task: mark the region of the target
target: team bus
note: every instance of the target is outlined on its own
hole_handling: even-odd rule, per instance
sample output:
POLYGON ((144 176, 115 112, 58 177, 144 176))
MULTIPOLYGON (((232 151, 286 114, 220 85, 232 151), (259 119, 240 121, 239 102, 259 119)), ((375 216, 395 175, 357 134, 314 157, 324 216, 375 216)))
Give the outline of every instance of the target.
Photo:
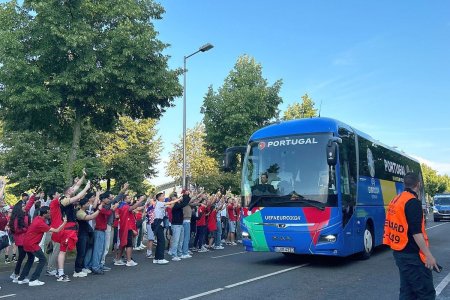
POLYGON ((227 149, 224 167, 230 169, 239 152, 243 156, 241 191, 242 206, 241 213, 241 226, 244 246, 247 251, 267 251, 288 254, 306 254, 336 256, 347 256, 358 253, 362 258, 369 258, 374 248, 382 243, 385 212, 389 201, 403 190, 403 176, 410 171, 418 173, 422 181, 421 167, 418 161, 393 148, 386 146, 362 132, 337 120, 326 118, 313 118, 280 122, 260 129, 251 136, 246 147, 234 147, 227 149))

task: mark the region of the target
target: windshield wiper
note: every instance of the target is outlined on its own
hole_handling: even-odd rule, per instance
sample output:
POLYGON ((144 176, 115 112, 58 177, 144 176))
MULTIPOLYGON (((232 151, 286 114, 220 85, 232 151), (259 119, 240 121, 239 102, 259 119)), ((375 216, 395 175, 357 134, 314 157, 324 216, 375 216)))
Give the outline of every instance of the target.
POLYGON ((250 210, 254 208, 260 201, 266 198, 276 198, 285 197, 287 196, 273 195, 259 195, 254 201, 249 204, 248 209, 250 210))
POLYGON ((321 202, 315 200, 307 199, 303 199, 299 198, 297 199, 292 199, 287 201, 277 202, 278 203, 299 203, 308 204, 312 207, 316 208, 323 211, 324 209, 325 211, 325 205, 321 202))

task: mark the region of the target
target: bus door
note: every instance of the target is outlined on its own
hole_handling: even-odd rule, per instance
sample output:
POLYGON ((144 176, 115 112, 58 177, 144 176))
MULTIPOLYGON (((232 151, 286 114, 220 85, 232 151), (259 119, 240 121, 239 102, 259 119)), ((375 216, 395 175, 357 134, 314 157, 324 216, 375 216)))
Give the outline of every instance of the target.
POLYGON ((339 128, 339 136, 342 140, 342 142, 339 146, 340 194, 340 204, 342 215, 342 227, 343 241, 346 249, 353 253, 355 245, 354 244, 356 240, 356 231, 355 221, 356 219, 354 215, 356 203, 357 171, 357 164, 356 149, 355 134, 350 130, 343 128, 339 128))

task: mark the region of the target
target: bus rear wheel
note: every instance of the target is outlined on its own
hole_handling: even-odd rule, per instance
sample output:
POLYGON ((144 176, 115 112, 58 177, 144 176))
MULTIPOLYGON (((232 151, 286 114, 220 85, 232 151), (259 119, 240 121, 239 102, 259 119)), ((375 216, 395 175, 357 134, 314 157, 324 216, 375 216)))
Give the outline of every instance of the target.
POLYGON ((366 224, 366 226, 363 235, 363 244, 364 248, 362 252, 360 253, 359 258, 363 260, 369 259, 373 252, 374 248, 374 237, 373 230, 370 224, 366 224))

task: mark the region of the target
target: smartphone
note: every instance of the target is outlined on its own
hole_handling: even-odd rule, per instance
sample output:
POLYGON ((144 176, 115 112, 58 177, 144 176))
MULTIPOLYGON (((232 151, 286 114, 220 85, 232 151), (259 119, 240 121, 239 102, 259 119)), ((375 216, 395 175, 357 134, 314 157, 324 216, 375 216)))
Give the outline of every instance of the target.
POLYGON ((443 267, 438 264, 437 263, 438 269, 434 268, 433 267, 433 271, 438 272, 436 273, 440 273, 443 269, 443 267))

